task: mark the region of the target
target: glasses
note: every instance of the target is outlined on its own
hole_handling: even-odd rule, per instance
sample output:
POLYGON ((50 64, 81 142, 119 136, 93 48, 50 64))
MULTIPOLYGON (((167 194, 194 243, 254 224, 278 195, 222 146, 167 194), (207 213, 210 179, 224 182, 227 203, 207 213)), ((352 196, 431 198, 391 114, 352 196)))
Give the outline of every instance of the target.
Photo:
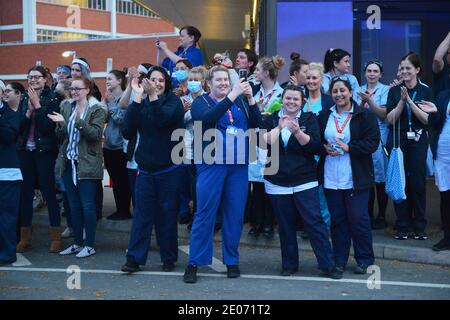
POLYGON ((30 75, 26 78, 29 80, 39 80, 41 78, 45 78, 41 75, 33 75, 35 76, 30 75))
POLYGON ((74 91, 78 93, 82 90, 84 89, 88 89, 86 88, 74 88, 70 87, 69 90, 69 91, 73 92, 71 91, 74 91))
POLYGON ((349 78, 346 76, 335 76, 333 77, 332 77, 331 81, 335 81, 340 80, 345 81, 349 81, 349 78))

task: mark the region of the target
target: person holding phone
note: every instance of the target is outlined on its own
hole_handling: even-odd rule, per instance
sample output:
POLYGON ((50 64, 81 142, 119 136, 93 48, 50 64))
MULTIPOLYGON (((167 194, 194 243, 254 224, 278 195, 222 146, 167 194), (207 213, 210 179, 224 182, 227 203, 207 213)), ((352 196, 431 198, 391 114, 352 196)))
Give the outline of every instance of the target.
POLYGON ((182 59, 188 59, 191 63, 193 67, 205 64, 203 55, 200 50, 197 46, 198 42, 202 36, 199 30, 193 26, 185 26, 180 29, 180 45, 176 52, 171 52, 167 45, 167 43, 158 39, 157 38, 156 45, 160 53, 164 55, 165 59, 162 61, 160 61, 161 56, 162 55, 158 54, 158 59, 157 64, 160 65, 169 71, 170 75, 172 75, 173 70, 177 62, 182 59))
POLYGON ((381 138, 377 151, 372 156, 374 164, 375 182, 375 190, 371 188, 369 200, 369 212, 371 220, 372 228, 376 230, 385 228, 387 226, 385 218, 386 210, 388 201, 388 197, 385 191, 386 172, 388 161, 388 155, 385 153, 386 149, 387 137, 389 132, 386 121, 386 105, 389 87, 380 82, 383 72, 383 66, 381 62, 376 60, 371 60, 366 62, 364 69, 367 84, 361 86, 358 95, 359 99, 358 103, 364 108, 368 109, 376 115, 381 138), (378 201, 378 215, 376 219, 374 217, 374 210, 375 194, 378 201))

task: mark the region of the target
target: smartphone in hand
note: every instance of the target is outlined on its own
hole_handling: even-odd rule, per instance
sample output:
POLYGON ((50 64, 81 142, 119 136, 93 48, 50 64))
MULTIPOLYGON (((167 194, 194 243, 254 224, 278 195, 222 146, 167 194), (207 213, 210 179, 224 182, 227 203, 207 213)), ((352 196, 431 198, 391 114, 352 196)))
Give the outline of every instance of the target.
POLYGON ((238 73, 239 75, 239 79, 245 78, 244 79, 246 82, 248 79, 248 73, 249 73, 247 69, 239 69, 238 73))

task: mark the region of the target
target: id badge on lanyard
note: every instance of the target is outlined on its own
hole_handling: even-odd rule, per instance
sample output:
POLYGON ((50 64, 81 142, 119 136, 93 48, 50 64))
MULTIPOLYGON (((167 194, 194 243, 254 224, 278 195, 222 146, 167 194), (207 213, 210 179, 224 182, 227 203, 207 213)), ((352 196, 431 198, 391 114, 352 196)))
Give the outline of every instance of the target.
POLYGON ((237 129, 234 125, 234 121, 232 113, 229 109, 228 111, 227 111, 230 123, 231 124, 227 126, 226 133, 230 135, 236 136, 237 134, 237 129))

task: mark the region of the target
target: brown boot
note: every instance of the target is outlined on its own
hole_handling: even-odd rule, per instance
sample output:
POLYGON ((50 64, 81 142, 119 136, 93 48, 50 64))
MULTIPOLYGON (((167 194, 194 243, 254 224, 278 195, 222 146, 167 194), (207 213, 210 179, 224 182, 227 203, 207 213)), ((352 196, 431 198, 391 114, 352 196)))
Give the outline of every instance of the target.
POLYGON ((20 237, 20 241, 17 245, 16 248, 16 252, 18 253, 22 253, 31 246, 31 227, 21 227, 20 237))
POLYGON ((61 232, 60 227, 50 227, 50 235, 52 240, 50 248, 50 252, 53 253, 57 253, 61 251, 62 250, 61 237, 61 232))

